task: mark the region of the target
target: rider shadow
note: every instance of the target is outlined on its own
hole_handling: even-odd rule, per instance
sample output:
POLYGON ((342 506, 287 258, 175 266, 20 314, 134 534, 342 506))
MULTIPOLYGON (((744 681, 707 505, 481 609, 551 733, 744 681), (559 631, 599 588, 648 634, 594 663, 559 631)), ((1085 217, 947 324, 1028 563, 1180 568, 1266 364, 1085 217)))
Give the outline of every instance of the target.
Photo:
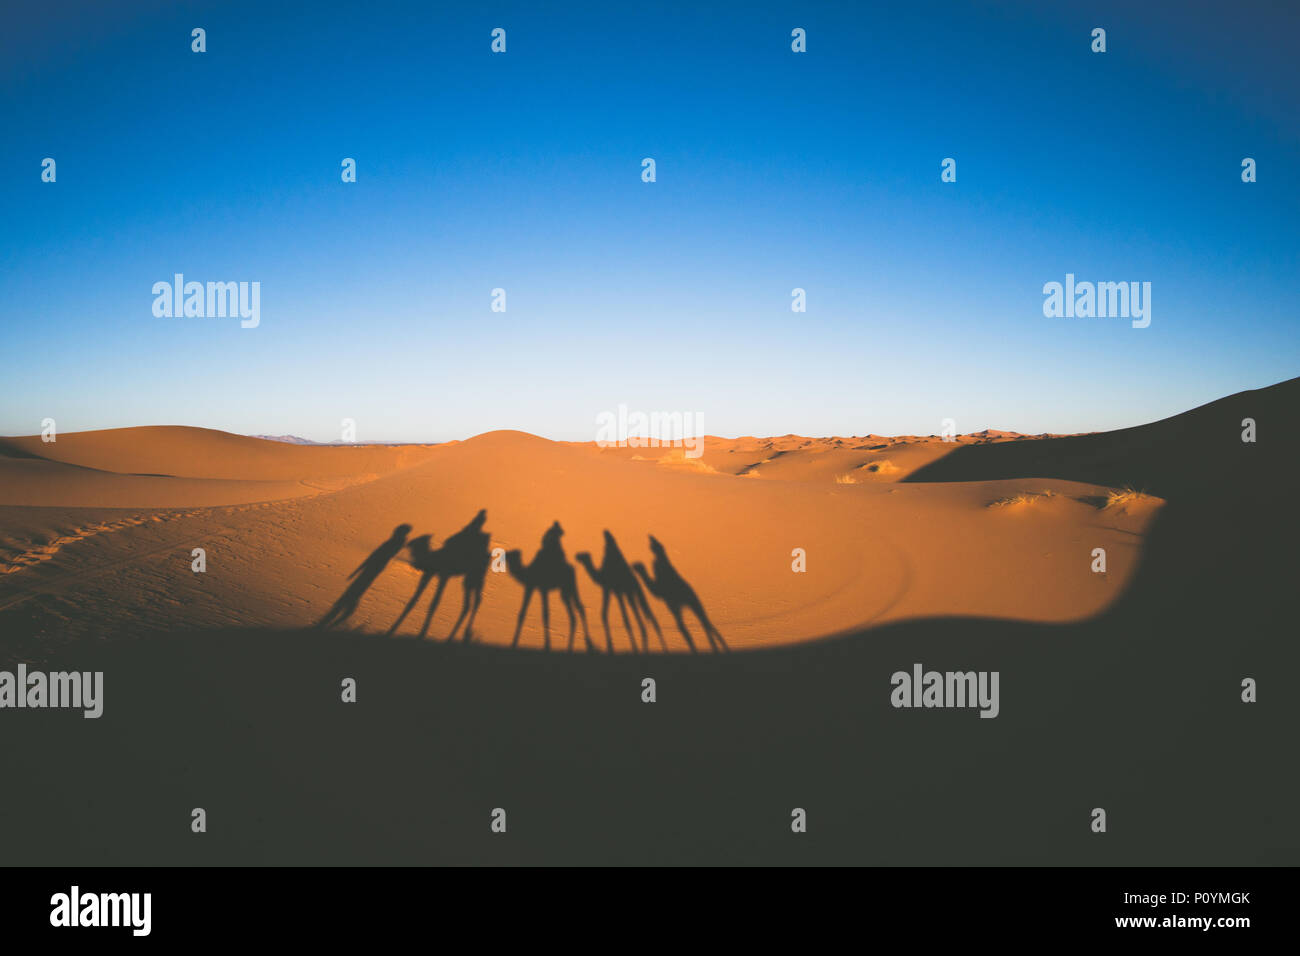
POLYGON ((635 562, 632 567, 651 593, 667 604, 683 637, 693 653, 697 651, 695 643, 683 620, 683 610, 690 609, 703 628, 711 648, 715 652, 729 650, 723 637, 712 624, 694 590, 677 571, 668 558, 664 547, 652 534, 649 539, 654 558, 652 577, 642 562, 635 562))
POLYGON ((361 598, 405 544, 407 536, 412 529, 411 525, 403 524, 394 528, 391 536, 374 550, 349 576, 350 584, 318 623, 320 628, 327 628, 342 624, 357 610, 361 598))

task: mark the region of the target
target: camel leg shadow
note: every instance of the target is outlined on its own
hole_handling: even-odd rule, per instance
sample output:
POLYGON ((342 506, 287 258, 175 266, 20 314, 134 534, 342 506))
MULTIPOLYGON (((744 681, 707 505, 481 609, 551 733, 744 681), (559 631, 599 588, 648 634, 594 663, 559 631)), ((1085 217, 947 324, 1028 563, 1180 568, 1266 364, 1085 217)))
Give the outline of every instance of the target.
POLYGON ((467 643, 472 640, 472 627, 482 596, 481 587, 477 587, 466 581, 461 612, 448 638, 448 642, 453 641, 460 626, 468 614, 468 619, 466 623, 463 640, 467 643))
MULTIPOLYGON (((589 633, 588 623, 585 614, 585 608, 575 590, 573 593, 562 593, 562 599, 568 611, 570 623, 569 649, 572 653, 575 638, 576 622, 574 612, 575 607, 581 619, 587 648, 589 652, 598 652, 598 648, 592 640, 589 633)), ((612 641, 610 648, 612 654, 612 641)))
MULTIPOLYGON (((635 635, 631 625, 627 607, 627 602, 623 594, 619 593, 617 596, 619 606, 628 636, 630 645, 633 653, 637 653, 639 649, 636 642, 635 635)), ((642 635, 644 640, 645 636, 644 625, 642 625, 642 635)), ((612 642, 610 648, 610 652, 613 653, 612 642)), ((607 629, 607 640, 608 638, 608 626, 607 629)))
MULTIPOLYGON (((550 637, 549 626, 550 622, 549 613, 549 591, 542 590, 541 598, 542 602, 542 614, 544 637, 544 647, 548 652, 550 649, 550 637)), ((570 650, 572 650, 572 637, 570 643, 570 650)))
MULTIPOLYGON (((610 597, 610 592, 604 589, 602 600, 601 619, 607 643, 607 649, 610 654, 614 654, 614 648, 608 620, 609 615, 610 597)), ((572 621, 572 612, 570 612, 570 617, 572 621)), ((566 608, 568 605, 566 598, 566 608)))
POLYGON ((658 637, 663 651, 668 652, 668 646, 658 621, 650 607, 644 593, 638 589, 633 602, 633 609, 641 626, 645 650, 648 654, 648 638, 642 618, 642 614, 649 619, 658 637), (640 611, 636 611, 639 603, 640 611))
POLYGON ((685 625, 681 609, 674 607, 671 611, 680 632, 692 653, 698 653, 698 650, 693 640, 689 631, 685 625))
POLYGON ((717 652, 720 646, 722 651, 730 651, 722 636, 713 625, 699 602, 693 602, 690 606, 703 628, 712 649, 717 652))
POLYGON ((518 646, 521 630, 532 595, 533 589, 530 587, 526 587, 520 610, 517 618, 516 629, 513 637, 512 648, 518 646))
POLYGON ((393 636, 420 598, 434 574, 424 574, 421 578, 414 593, 399 616, 386 633, 386 637, 393 636))
POLYGON ((424 639, 428 633, 432 619, 438 607, 448 579, 443 576, 439 576, 439 583, 426 614, 422 627, 419 633, 419 638, 424 639))

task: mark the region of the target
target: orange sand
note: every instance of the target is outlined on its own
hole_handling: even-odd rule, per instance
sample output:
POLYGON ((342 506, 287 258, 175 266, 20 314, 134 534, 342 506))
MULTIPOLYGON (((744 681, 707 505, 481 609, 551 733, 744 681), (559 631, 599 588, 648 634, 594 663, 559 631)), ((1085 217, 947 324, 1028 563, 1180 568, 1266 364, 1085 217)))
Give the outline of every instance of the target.
MULTIPOLYGON (((0 615, 34 616, 50 634, 92 634, 101 629, 236 625, 300 628, 319 619, 348 584, 348 575, 401 523, 439 544, 485 507, 492 548, 520 549, 529 561, 548 525, 560 521, 567 558, 587 550, 600 565, 603 529, 611 530, 628 561, 651 563, 648 535, 656 535, 732 650, 798 642, 896 619, 952 614, 1063 622, 1099 613, 1119 595, 1133 570, 1160 498, 1103 507, 1108 488, 1058 479, 904 483, 906 476, 968 444, 1012 440, 1004 434, 965 436, 956 444, 931 438, 707 438, 703 458, 686 459, 679 448, 599 448, 590 443, 559 443, 508 430, 438 446, 298 446, 173 425, 69 434, 48 445, 36 437, 0 440, 0 615), (1091 573, 1091 551, 1106 548, 1107 574, 1091 573), (207 572, 191 571, 191 550, 205 548, 207 572), (795 548, 806 554, 806 573, 792 571, 795 548)), ((396 618, 420 578, 404 548, 365 593, 347 626, 382 634, 396 618)), ((489 572, 474 639, 509 644, 523 591, 507 572, 489 572)), ((593 640, 604 649, 600 590, 574 561, 593 640)), ((452 580, 433 623, 431 637, 444 637, 460 609, 461 585, 452 580)), ((664 604, 649 599, 671 650, 687 649, 664 604)), ((540 608, 535 597, 520 646, 542 646, 540 608)), ((557 595, 551 596, 552 636, 564 647, 568 624, 557 595)), ((609 618, 615 650, 630 650, 616 602, 609 618)), ((426 607, 422 602, 400 631, 413 637, 426 607)), ((708 647, 694 618, 686 614, 698 645, 708 647)))

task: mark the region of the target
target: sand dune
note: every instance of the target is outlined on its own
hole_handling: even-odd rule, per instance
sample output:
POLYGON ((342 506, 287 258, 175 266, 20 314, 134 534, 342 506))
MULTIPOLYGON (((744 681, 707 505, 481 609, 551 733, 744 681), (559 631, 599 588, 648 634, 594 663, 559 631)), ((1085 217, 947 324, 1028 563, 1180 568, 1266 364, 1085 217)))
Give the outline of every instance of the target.
MULTIPOLYGON (((573 556, 588 551, 599 566, 608 529, 628 562, 652 563, 649 536, 655 535, 732 650, 795 643, 907 618, 957 615, 1062 623, 1099 614, 1122 593, 1141 557, 1144 535, 1164 502, 1157 495, 1107 508, 1110 493, 1142 478, 1142 451, 1161 435, 1184 435, 1179 417, 1135 430, 1060 439, 983 433, 947 443, 933 437, 709 438, 698 460, 666 448, 601 448, 501 430, 443 446, 299 446, 176 426, 64 435, 52 446, 33 438, 2 440, 0 528, 0 618, 31 638, 27 646, 107 632, 214 626, 302 627, 320 619, 348 586, 350 574, 403 524, 436 547, 485 508, 492 548, 533 555, 551 522, 559 521, 592 638, 600 649, 633 650, 615 600, 607 636, 601 620, 601 591, 573 556), (206 552, 207 571, 190 570, 195 547, 206 552), (1096 548, 1106 551, 1106 573, 1092 572, 1096 548), (1138 464, 1117 470, 1104 463, 1125 455, 1138 464)), ((366 588, 344 626, 381 634, 395 621, 421 577, 402 548, 366 588)), ((509 645, 523 592, 498 560, 486 580, 475 640, 509 645)), ((429 633, 444 638, 461 608, 460 580, 452 579, 429 633)), ((650 599, 669 650, 689 649, 665 602, 650 599)), ((543 645, 539 602, 534 602, 522 631, 521 647, 543 645)), ((557 593, 551 601, 553 639, 564 647, 569 626, 557 593)), ((697 646, 706 647, 699 624, 688 610, 683 621, 697 646)), ((401 633, 415 636, 425 603, 405 620, 401 633)))
POLYGON ((769 438, 742 437, 734 439, 706 436, 702 455, 693 460, 679 447, 610 447, 594 449, 602 457, 630 460, 745 477, 800 481, 819 481, 853 477, 848 483, 885 478, 898 479, 946 455, 961 446, 1022 438, 1014 432, 985 433, 957 436, 949 443, 935 436, 877 436, 813 438, 791 435, 769 438))
MULTIPOLYGON (((594 643, 602 650, 633 650, 615 599, 607 635, 601 619, 602 593, 574 556, 587 551, 599 567, 608 529, 628 562, 652 565, 652 534, 733 650, 790 644, 911 618, 959 615, 1039 622, 1069 622, 1100 614, 1124 591, 1141 560, 1145 536, 1169 497, 1218 490, 1232 500, 1234 468, 1277 451, 1239 441, 1243 407, 1271 424, 1296 405, 1297 380, 1214 403, 1164 421, 1111 433, 1041 438, 985 433, 946 443, 932 437, 707 439, 700 459, 670 448, 601 448, 503 430, 440 446, 302 447, 192 428, 144 428, 66 435, 50 446, 36 438, 4 439, 0 464, 0 620, 32 646, 94 634, 182 627, 303 627, 319 620, 349 585, 349 575, 403 524, 438 547, 483 508, 496 561, 486 580, 474 638, 487 644, 510 644, 523 592, 499 555, 514 548, 531 560, 547 528, 558 520, 594 643), (206 572, 190 570, 195 547, 206 553, 206 572), (1106 573, 1094 573, 1094 550, 1105 549, 1106 573)), ((343 624, 380 635, 395 621, 421 578, 406 549, 395 547, 343 624)), ((452 579, 428 635, 445 638, 461 607, 461 580, 452 579)), ((666 604, 652 596, 650 605, 672 651, 689 649, 666 604)), ((520 646, 541 647, 540 599, 525 620, 520 646)), ((569 623, 556 593, 551 600, 553 640, 564 647, 569 623)), ((399 633, 418 633, 432 588, 399 633)), ((688 610, 683 621, 696 646, 706 647, 701 627, 688 610)))
POLYGON ((0 505, 149 508, 227 505, 312 495, 360 483, 427 459, 439 446, 299 446, 234 435, 209 429, 174 426, 156 426, 61 434, 55 442, 44 443, 39 436, 0 439, 0 505))
POLYGON ((56 442, 44 443, 39 436, 0 439, 0 454, 44 459, 108 472, 226 480, 299 480, 307 478, 344 477, 382 473, 426 459, 436 445, 403 445, 301 446, 231 434, 215 430, 182 426, 154 426, 59 434, 56 442))
MULTIPOLYGON (((1164 421, 1102 435, 959 444, 895 480, 846 485, 812 467, 784 478, 737 478, 707 449, 713 472, 689 471, 623 450, 556 444, 516 432, 483 435, 368 483, 293 501, 154 510, 0 507, 3 534, 43 540, 0 578, 0 655, 108 672, 111 738, 34 712, 6 744, 39 785, 9 794, 14 860, 83 864, 87 846, 101 863, 299 863, 659 862, 1110 865, 1286 864, 1297 846, 1287 734, 1299 711, 1285 684, 1300 664, 1289 630, 1298 447, 1285 431, 1300 400, 1300 380, 1233 396, 1164 421), (566 655, 506 651, 521 590, 506 574, 489 574, 476 643, 415 642, 418 611, 394 641, 381 638, 417 580, 413 568, 394 560, 362 596, 349 632, 307 628, 342 591, 348 574, 403 520, 441 541, 485 504, 494 544, 531 551, 553 517, 566 523, 565 548, 600 553, 599 529, 608 521, 630 560, 650 560, 646 529, 661 539, 733 648, 769 651, 712 655, 566 655), (952 712, 903 716, 886 703, 886 675, 913 662, 1000 671, 1005 703, 996 722, 952 712), (1138 567, 1080 579, 1076 550, 1110 532, 1124 538, 1138 567), (503 841, 471 825, 506 794, 536 822, 524 840, 503 841), (201 792, 230 837, 197 843, 175 814, 201 792), (1052 622, 1072 607, 1054 588, 1085 592, 1106 587, 1102 613, 1052 622), (793 840, 781 821, 789 805, 816 807, 815 844, 793 840), (1125 826, 1101 840, 1082 823, 1094 801, 1116 809, 1125 826), (791 575, 783 553, 795 535, 809 543, 807 576, 791 575), (339 705, 341 675, 359 678, 362 705, 339 705), (1244 707, 1239 696, 1243 676, 1260 678, 1261 703, 1244 707), (799 640, 820 623, 861 622, 820 640, 799 640), (1020 620, 943 611, 999 604, 1020 620), (659 681, 659 707, 637 702, 647 672, 659 681), (209 551, 207 573, 190 572, 190 546, 209 551), (1242 418, 1258 421, 1259 443, 1240 441, 1242 418), (727 814, 701 814, 698 795, 727 814), (215 620, 272 626, 210 627, 215 620), (860 582, 848 571, 874 561, 860 582)), ((453 583, 431 633, 445 637, 457 609, 453 583)), ((600 643, 597 595, 582 569, 577 579, 600 643)), ((523 645, 539 646, 536 606, 523 645)))

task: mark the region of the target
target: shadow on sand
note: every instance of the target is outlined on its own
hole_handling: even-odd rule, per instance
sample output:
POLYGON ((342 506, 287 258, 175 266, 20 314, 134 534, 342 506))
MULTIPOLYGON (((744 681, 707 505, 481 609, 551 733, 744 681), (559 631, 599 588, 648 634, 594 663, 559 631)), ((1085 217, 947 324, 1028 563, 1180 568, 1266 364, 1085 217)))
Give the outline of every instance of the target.
MULTIPOLYGON (((449 579, 461 576, 464 586, 461 611, 447 639, 451 642, 464 621, 464 640, 469 643, 491 560, 490 534, 484 530, 488 512, 482 508, 465 528, 447 538, 440 548, 432 548, 432 534, 406 540, 412 525, 400 524, 350 576, 351 583, 317 626, 327 628, 342 624, 355 612, 364 594, 403 547, 410 551, 412 565, 422 573, 415 591, 385 635, 394 636, 436 576, 438 583, 417 636, 425 638, 449 579)), ((575 556, 602 592, 602 621, 608 653, 615 653, 608 617, 611 598, 617 599, 633 653, 650 651, 645 619, 649 619, 665 652, 669 649, 641 585, 666 604, 689 650, 697 653, 697 647, 682 617, 686 608, 696 616, 714 652, 728 650, 724 639, 710 621, 695 591, 673 566, 662 543, 652 535, 648 538, 653 556, 653 576, 640 561, 629 565, 612 533, 606 529, 601 567, 596 568, 588 551, 575 556), (628 614, 629 607, 639 626, 642 642, 639 650, 628 614)), ((565 530, 556 520, 542 536, 541 545, 529 564, 523 562, 521 550, 513 549, 504 554, 506 570, 524 589, 511 646, 517 647, 533 594, 540 593, 544 648, 550 650, 550 592, 557 591, 570 621, 567 649, 572 652, 579 620, 588 651, 598 650, 591 638, 574 565, 568 561, 561 540, 565 530)))
POLYGON ((1293 630, 1296 443, 1286 436, 1298 402, 1289 382, 1284 394, 1246 393, 1205 415, 1192 435, 1134 434, 1134 464, 1105 460, 1087 438, 1058 440, 1055 461, 998 461, 1025 454, 1026 443, 964 447, 930 471, 937 480, 1028 469, 1031 475, 1132 483, 1166 495, 1131 585, 1100 617, 1066 625, 955 618, 910 621, 771 650, 711 655, 557 655, 474 644, 395 641, 321 630, 180 633, 63 649, 67 666, 105 671, 106 714, 96 722, 68 713, 12 711, 1 722, 7 764, 21 769, 25 786, 0 788, 9 862, 20 865, 435 863, 1293 865, 1300 851, 1294 733, 1300 722, 1300 658, 1293 630), (1001 713, 987 721, 971 710, 894 710, 889 676, 918 662, 929 668, 1000 671, 1001 713), (211 832, 197 840, 187 826, 193 806, 207 809, 211 832), (489 832, 489 813, 498 806, 508 813, 509 839, 489 832), (1259 421, 1260 444, 1240 443, 1240 420, 1248 415, 1259 421), (790 833, 792 809, 808 811, 808 833, 790 833), (1108 833, 1090 832, 1091 810, 1107 809, 1108 833), (1242 703, 1241 681, 1259 681, 1259 703, 1242 703), (343 679, 356 680, 357 703, 340 702, 343 679), (657 703, 641 700, 646 678, 657 684, 657 703))
POLYGON ((320 621, 319 626, 326 628, 344 624, 357 609, 361 598, 406 543, 407 536, 412 529, 411 525, 403 524, 395 527, 390 537, 379 544, 371 554, 349 575, 349 585, 320 621))
POLYGON ((431 535, 420 536, 408 544, 412 557, 412 565, 421 571, 421 578, 413 595, 387 633, 393 635, 416 604, 432 578, 437 576, 438 584, 419 633, 421 639, 426 636, 448 580, 459 575, 463 580, 463 593, 461 610, 447 640, 453 640, 461 624, 465 622, 464 641, 471 641, 473 621, 482 598, 482 592, 490 561, 490 535, 482 529, 488 513, 482 508, 465 527, 448 538, 440 549, 431 549, 431 535))

